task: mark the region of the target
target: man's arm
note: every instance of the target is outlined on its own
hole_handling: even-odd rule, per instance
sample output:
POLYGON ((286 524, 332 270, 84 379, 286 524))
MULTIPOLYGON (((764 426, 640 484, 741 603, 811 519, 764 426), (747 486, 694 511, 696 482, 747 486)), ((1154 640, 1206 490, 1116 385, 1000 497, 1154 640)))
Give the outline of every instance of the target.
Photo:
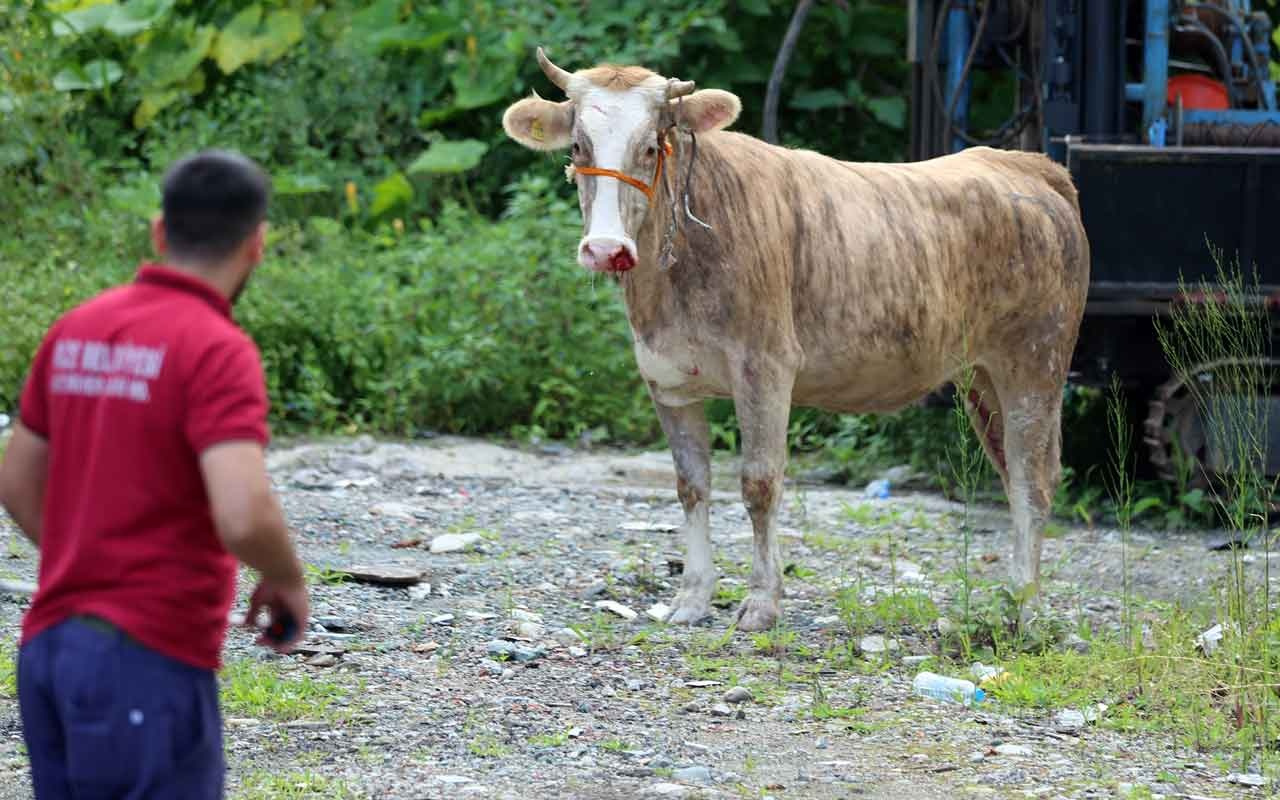
POLYGON ((200 454, 200 462, 215 527, 226 549, 242 562, 260 573, 262 582, 251 599, 245 624, 255 626, 258 613, 262 607, 270 608, 274 620, 285 610, 293 617, 299 627, 298 634, 276 647, 285 652, 302 636, 308 620, 309 604, 303 571, 292 544, 284 516, 270 483, 262 446, 256 441, 228 441, 211 446, 200 454))
POLYGON ((8 512, 25 536, 38 547, 42 529, 43 506, 48 467, 48 442, 18 422, 5 451, 3 461, 0 465, 0 503, 8 512))

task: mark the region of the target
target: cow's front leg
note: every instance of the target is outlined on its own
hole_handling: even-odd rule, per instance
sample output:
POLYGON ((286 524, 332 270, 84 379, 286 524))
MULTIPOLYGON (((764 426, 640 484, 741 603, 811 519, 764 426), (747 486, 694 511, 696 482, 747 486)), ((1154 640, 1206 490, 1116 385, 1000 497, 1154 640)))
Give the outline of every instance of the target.
POLYGON ((717 576, 711 553, 709 526, 710 480, 710 442, 709 425, 701 401, 680 407, 665 406, 655 400, 655 408, 671 449, 677 476, 677 492, 685 514, 684 530, 685 550, 682 585, 667 621, 678 624, 693 624, 711 615, 711 603, 717 576))
POLYGON ((754 552, 748 595, 737 611, 737 628, 744 631, 761 631, 773 627, 779 619, 782 593, 782 575, 775 520, 780 501, 787 456, 787 433, 794 371, 774 362, 749 362, 739 370, 739 380, 735 390, 735 405, 742 441, 742 498, 753 525, 754 552))

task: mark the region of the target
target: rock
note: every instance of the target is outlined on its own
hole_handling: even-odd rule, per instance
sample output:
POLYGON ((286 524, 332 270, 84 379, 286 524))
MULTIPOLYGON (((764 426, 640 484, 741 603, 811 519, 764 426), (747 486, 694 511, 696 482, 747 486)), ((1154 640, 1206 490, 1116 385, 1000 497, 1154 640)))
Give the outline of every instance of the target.
POLYGON ((696 753, 703 754, 710 752, 710 747, 700 743, 690 741, 683 744, 689 750, 696 753))
POLYGON ((829 747, 829 743, 826 737, 818 737, 815 743, 815 749, 826 749, 829 747))
POLYGON ((506 668, 499 663, 487 658, 481 661, 481 668, 486 672, 496 677, 501 677, 506 668))
POLYGON ((667 782, 662 782, 645 788, 642 792, 644 795, 668 797, 683 797, 691 791, 688 787, 678 784, 667 782))
POLYGON ((540 623, 544 621, 541 615, 524 609, 517 608, 512 610, 511 617, 513 620, 540 623))
POLYGON ((883 653, 890 650, 897 650, 899 647, 897 640, 886 640, 882 635, 869 635, 863 637, 859 643, 859 648, 864 655, 871 655, 883 653))
POLYGON ((672 777, 676 780, 688 783, 712 783, 712 775, 710 769, 704 766, 699 766, 695 765, 679 769, 673 770, 672 777))
POLYGON ((918 655, 914 655, 904 656, 902 660, 905 666, 917 666, 934 658, 934 656, 929 654, 920 654, 918 655))
POLYGON ((472 783, 473 779, 465 776, 449 775, 436 775, 433 779, 437 782, 449 785, 458 785, 472 783))
POLYGON ((444 613, 431 618, 431 624, 442 625, 450 624, 454 621, 455 617, 452 613, 444 613))
POLYGON ((568 649, 570 657, 579 658, 585 657, 589 652, 585 649, 578 646, 572 646, 568 649))
POLYGON ((731 688, 723 694, 723 699, 726 703, 735 704, 746 702, 753 699, 752 693, 744 687, 736 686, 731 688))
POLYGON ((393 565, 354 565, 338 571, 356 581, 379 585, 405 586, 419 583, 422 578, 422 572, 415 568, 393 565))
POLYGON ((304 663, 310 666, 317 667, 331 667, 338 663, 338 658, 331 653, 318 653, 308 658, 304 663))
POLYGON ((420 515, 425 515, 425 509, 394 501, 377 503, 368 510, 371 515, 394 519, 403 519, 408 520, 413 519, 420 515))
POLYGON ((1211 655, 1215 652, 1219 645, 1225 634, 1224 628, 1221 624, 1217 624, 1202 633, 1196 638, 1195 643, 1202 651, 1206 656, 1211 655))
POLYGON ((1034 755, 1032 749, 1027 746, 1009 743, 997 745, 994 749, 995 753, 1002 756, 1025 757, 1030 757, 1034 755))
POLYGON ((543 626, 535 622, 527 621, 517 623, 515 628, 518 635, 524 638, 537 640, 542 637, 544 633, 543 626))
POLYGON ((479 533, 451 533, 443 534, 432 539, 430 546, 430 552, 434 554, 442 554, 467 551, 482 540, 479 533))
POLYGON ((558 630, 551 634, 551 638, 558 643, 563 646, 569 647, 582 641, 581 637, 577 632, 570 628, 565 627, 558 630))
POLYGON ((624 619, 629 620, 633 620, 638 616, 636 612, 630 608, 620 603, 610 600, 604 600, 602 601, 596 601, 595 606, 597 609, 611 612, 624 619))
POLYGON ((501 640, 490 641, 486 646, 486 652, 491 658, 498 659, 505 658, 513 661, 525 663, 541 658, 546 653, 540 648, 533 648, 501 640))
POLYGON ((347 632, 350 628, 340 617, 325 615, 313 617, 313 621, 324 629, 333 632, 347 632))
POLYGON ((947 618, 939 616, 935 621, 934 626, 938 634, 945 637, 954 630, 954 623, 947 618))
POLYGON ((713 716, 724 717, 732 717, 734 713, 733 709, 728 705, 723 703, 712 705, 710 712, 713 716))
POLYGON ((639 679, 628 679, 625 683, 627 690, 633 692, 641 691, 645 686, 645 682, 639 679))
POLYGON ((586 699, 578 702, 576 708, 576 712, 585 714, 591 713, 592 709, 591 704, 586 699))
POLYGON ((644 611, 645 615, 654 620, 660 622, 666 621, 671 611, 670 607, 662 603, 657 603, 644 611))
POLYGON ((1080 711, 1073 709, 1065 709, 1057 713, 1054 718, 1054 724, 1059 730, 1068 731, 1078 730, 1084 727, 1086 723, 1085 715, 1080 711))
POLYGON ((829 615, 814 618, 813 623, 816 626, 821 627, 825 627, 837 625, 840 623, 840 617, 837 615, 829 615))
POLYGON ((1259 774, 1253 773, 1232 773, 1227 776, 1227 781, 1235 784, 1256 787, 1261 787, 1266 785, 1269 779, 1259 774))
POLYGON ((423 583, 411 587, 409 590, 409 597, 414 600, 420 601, 429 599, 432 591, 432 586, 428 583, 423 583))
POLYGON ((608 589, 607 582, 602 581, 595 581, 583 590, 580 596, 582 600, 590 600, 606 593, 608 589))
POLYGON ((1091 644, 1076 633, 1071 633, 1063 640, 1063 646, 1068 649, 1080 654, 1087 654, 1090 650, 1091 644))
POLYGON ((634 521, 619 524, 619 529, 623 531, 632 532, 647 532, 670 533, 677 531, 680 525, 669 523, 634 521))

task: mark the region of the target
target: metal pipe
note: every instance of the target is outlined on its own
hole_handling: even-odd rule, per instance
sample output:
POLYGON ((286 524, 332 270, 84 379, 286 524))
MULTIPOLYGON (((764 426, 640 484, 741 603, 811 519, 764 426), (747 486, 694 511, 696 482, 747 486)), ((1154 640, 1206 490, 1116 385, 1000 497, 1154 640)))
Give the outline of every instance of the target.
POLYGON ((1147 0, 1144 42, 1144 65, 1143 128, 1149 143, 1163 147, 1163 132, 1165 125, 1169 51, 1169 33, 1172 17, 1169 0, 1147 0))
POLYGON ((947 28, 947 75, 946 80, 948 103, 953 109, 951 120, 957 134, 952 137, 952 151, 956 152, 965 148, 965 141, 959 134, 967 129, 968 101, 968 82, 964 73, 964 67, 970 43, 968 0, 954 0, 948 13, 947 28))
POLYGON ((1228 106, 1235 109, 1238 105, 1238 99, 1235 91, 1231 73, 1231 62, 1224 46, 1219 38, 1206 26, 1197 19, 1185 16, 1175 28, 1176 31, 1186 33, 1197 33, 1209 40, 1217 56, 1219 71, 1228 94, 1228 106))

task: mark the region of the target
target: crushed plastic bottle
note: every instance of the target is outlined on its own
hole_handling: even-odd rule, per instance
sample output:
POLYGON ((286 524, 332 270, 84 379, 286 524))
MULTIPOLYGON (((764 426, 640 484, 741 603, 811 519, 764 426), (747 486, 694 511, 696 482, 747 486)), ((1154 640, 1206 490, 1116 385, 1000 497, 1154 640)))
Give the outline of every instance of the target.
POLYGON ((882 499, 888 498, 890 493, 890 482, 885 479, 878 479, 869 483, 864 490, 864 496, 869 498, 882 499))
POLYGON ((966 706, 983 701, 985 697, 984 690, 975 686, 971 681, 947 677, 928 671, 918 673, 913 682, 913 692, 919 696, 938 700, 944 702, 960 703, 966 706))

